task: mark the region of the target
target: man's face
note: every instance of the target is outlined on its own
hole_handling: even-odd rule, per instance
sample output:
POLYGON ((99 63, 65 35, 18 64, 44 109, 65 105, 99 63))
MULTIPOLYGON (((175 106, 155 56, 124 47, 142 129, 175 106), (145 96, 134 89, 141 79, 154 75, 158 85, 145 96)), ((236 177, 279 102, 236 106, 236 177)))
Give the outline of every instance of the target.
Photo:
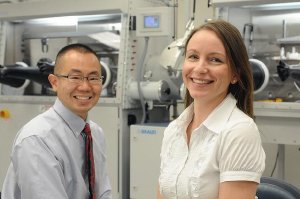
POLYGON ((60 60, 57 66, 57 71, 55 75, 49 75, 49 80, 52 86, 53 90, 57 92, 58 97, 64 105, 77 115, 85 120, 87 116, 89 110, 98 102, 102 88, 102 82, 100 81, 97 83, 90 81, 86 78, 82 81, 74 82, 67 78, 63 77, 59 77, 59 75, 68 76, 82 77, 101 77, 101 69, 100 64, 98 60, 93 53, 82 53, 72 50, 66 53, 60 60))

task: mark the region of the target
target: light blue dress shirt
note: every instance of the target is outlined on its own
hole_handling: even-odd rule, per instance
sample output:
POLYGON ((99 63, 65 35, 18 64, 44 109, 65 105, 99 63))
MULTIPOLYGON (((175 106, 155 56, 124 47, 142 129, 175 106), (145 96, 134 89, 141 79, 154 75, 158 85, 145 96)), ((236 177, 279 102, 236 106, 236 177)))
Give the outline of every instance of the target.
MULTIPOLYGON (((24 126, 19 132, 14 142, 11 157, 11 162, 3 185, 2 194, 2 198, 7 199, 89 199, 88 179, 85 170, 85 143, 81 134, 86 122, 68 109, 57 99, 54 105, 50 109, 34 118, 24 126)), ((105 142, 103 130, 94 122, 88 121, 92 131, 96 178, 96 186, 95 188, 97 199, 111 199, 111 188, 106 170, 105 142)))

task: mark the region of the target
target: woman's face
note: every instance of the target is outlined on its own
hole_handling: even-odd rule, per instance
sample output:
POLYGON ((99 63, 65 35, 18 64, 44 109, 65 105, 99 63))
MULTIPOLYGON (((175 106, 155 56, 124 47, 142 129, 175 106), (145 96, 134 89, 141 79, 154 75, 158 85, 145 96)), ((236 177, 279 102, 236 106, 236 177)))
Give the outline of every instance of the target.
POLYGON ((220 103, 226 96, 228 92, 228 88, 230 83, 236 83, 236 78, 233 74, 229 65, 228 64, 227 56, 222 42, 213 31, 202 29, 194 34, 187 45, 186 55, 183 66, 183 80, 191 96, 195 102, 201 100, 199 101, 210 103, 220 103))

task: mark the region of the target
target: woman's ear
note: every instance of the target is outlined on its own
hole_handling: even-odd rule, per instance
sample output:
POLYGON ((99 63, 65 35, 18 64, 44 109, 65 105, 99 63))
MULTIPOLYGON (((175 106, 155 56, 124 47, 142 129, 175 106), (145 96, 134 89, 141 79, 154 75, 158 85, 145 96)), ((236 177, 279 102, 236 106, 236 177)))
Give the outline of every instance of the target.
POLYGON ((233 75, 232 79, 231 80, 231 84, 233 84, 237 83, 238 79, 236 75, 233 75))

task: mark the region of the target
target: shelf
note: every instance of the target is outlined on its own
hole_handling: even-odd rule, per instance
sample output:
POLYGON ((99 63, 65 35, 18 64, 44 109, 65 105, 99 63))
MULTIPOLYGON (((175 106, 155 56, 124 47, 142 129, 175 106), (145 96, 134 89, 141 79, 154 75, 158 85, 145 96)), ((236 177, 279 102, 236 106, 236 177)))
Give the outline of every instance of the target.
MULTIPOLYGON (((261 6, 261 5, 268 4, 284 3, 299 2, 296 0, 289 0, 288 2, 285 0, 211 0, 211 3, 216 6, 222 7, 222 6, 226 7, 230 6, 234 7, 235 6, 241 6, 239 7, 249 6, 253 9, 257 8, 257 9, 261 8, 261 6)), ((292 8, 295 8, 294 3, 293 5, 292 3, 290 7, 288 3, 285 7, 290 8, 290 10, 292 5, 293 6, 292 8)), ((267 8, 271 9, 270 8, 270 6, 263 6, 262 8, 268 9, 267 8)))
POLYGON ((277 39, 277 43, 280 45, 300 45, 300 36, 293 36, 295 37, 290 37, 277 39))
POLYGON ((278 117, 283 117, 300 118, 300 113, 299 115, 300 107, 300 103, 294 102, 265 102, 255 101, 254 104, 254 108, 255 116, 259 116, 278 117))
POLYGON ((284 58, 280 58, 279 56, 278 56, 271 57, 271 60, 280 61, 280 60, 285 61, 300 61, 300 59, 292 59, 284 58))

